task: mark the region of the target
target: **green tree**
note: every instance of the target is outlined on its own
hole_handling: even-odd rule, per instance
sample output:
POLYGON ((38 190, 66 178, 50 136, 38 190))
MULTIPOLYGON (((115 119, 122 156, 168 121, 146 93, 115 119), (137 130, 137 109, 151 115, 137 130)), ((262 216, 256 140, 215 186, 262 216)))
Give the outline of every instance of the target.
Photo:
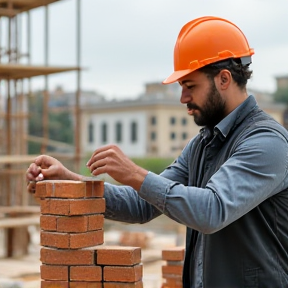
MULTIPOLYGON (((72 117, 71 113, 66 110, 61 110, 61 112, 53 112, 50 108, 49 110, 48 131, 49 139, 58 141, 69 144, 73 144, 74 133, 73 132, 73 124, 72 117)), ((43 111, 43 92, 39 91, 33 94, 35 95, 29 97, 28 105, 29 113, 28 134, 34 136, 43 137, 43 123, 42 119, 43 111)), ((29 141, 28 146, 28 154, 36 154, 40 153, 41 145, 42 144, 31 141, 29 141)), ((47 150, 51 151, 55 149, 55 147, 50 147, 48 146, 47 150)))
MULTIPOLYGON (((28 123, 28 134, 31 135, 35 136, 42 137, 43 133, 42 117, 43 111, 43 94, 39 91, 37 91, 37 92, 29 96, 28 101, 29 120, 28 123)), ((41 148, 41 145, 42 144, 30 141, 28 143, 28 153, 31 154, 37 154, 39 153, 41 148)))
POLYGON ((277 90, 274 94, 274 98, 275 102, 283 103, 288 104, 288 87, 284 87, 286 88, 281 88, 277 89, 277 90))

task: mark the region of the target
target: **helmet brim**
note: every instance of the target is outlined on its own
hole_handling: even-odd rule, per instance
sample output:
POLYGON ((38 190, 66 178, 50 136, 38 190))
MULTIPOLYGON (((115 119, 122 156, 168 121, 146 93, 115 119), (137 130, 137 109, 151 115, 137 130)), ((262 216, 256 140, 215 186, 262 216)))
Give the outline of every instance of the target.
POLYGON ((176 71, 174 72, 167 78, 161 83, 166 84, 170 84, 176 82, 183 77, 191 73, 192 71, 193 73, 193 69, 186 69, 184 70, 176 71))

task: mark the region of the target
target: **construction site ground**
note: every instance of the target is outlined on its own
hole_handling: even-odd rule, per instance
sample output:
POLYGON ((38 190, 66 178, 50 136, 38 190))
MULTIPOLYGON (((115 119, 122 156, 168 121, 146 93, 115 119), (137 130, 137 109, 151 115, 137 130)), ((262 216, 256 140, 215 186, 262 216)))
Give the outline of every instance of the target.
MULTIPOLYGON (((184 245, 184 228, 180 225, 169 219, 165 216, 161 216, 149 223, 140 225, 135 224, 131 225, 114 222, 106 220, 104 239, 104 245, 122 245, 126 235, 130 236, 134 234, 144 235, 146 240, 138 243, 141 244, 143 271, 143 288, 160 288, 162 281, 162 268, 163 262, 161 258, 163 249, 171 247, 184 245)), ((31 240, 28 255, 19 257, 7 258, 4 257, 0 258, 0 288, 40 288, 40 267, 41 263, 40 258, 40 251, 41 247, 39 242, 40 238, 40 229, 32 225, 29 229, 31 240)), ((140 240, 137 237, 136 241, 140 240)))

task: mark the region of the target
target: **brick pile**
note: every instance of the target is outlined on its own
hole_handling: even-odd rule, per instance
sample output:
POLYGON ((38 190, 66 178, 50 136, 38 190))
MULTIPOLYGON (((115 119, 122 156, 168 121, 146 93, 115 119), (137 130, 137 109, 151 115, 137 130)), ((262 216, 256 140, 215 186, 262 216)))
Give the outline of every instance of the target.
POLYGON ((143 288, 142 280, 143 272, 141 260, 141 247, 135 247, 109 246, 102 245, 104 242, 104 225, 105 199, 103 198, 104 190, 104 183, 101 181, 89 181, 85 182, 77 181, 71 181, 46 180, 37 183, 35 197, 40 199, 41 216, 40 217, 40 243, 42 247, 40 253, 40 259, 42 263, 40 268, 41 284, 41 288, 133 288, 143 288))
POLYGON ((184 258, 185 251, 184 247, 175 247, 171 248, 167 248, 163 250, 162 251, 162 260, 166 262, 162 266, 162 275, 163 281, 162 288, 181 288, 183 287, 182 282, 182 277, 184 258))

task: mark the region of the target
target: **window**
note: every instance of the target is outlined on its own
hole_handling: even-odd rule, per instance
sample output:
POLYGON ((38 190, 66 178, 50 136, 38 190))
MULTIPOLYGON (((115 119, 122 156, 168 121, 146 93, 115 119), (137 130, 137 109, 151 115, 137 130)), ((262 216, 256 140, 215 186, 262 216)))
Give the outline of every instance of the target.
POLYGON ((152 116, 151 119, 151 125, 156 125, 157 124, 157 120, 156 116, 152 116))
POLYGON ((172 140, 176 139, 176 135, 175 132, 171 132, 170 135, 170 139, 172 140))
POLYGON ((187 134, 188 133, 184 132, 182 134, 182 139, 185 140, 187 139, 187 134))
POLYGON ((108 130, 106 122, 105 124, 104 122, 101 126, 101 137, 102 143, 106 143, 107 141, 107 130, 108 130))
POLYGON ((182 125, 185 126, 186 126, 187 122, 187 118, 182 118, 182 125))
POLYGON ((154 132, 151 132, 150 137, 152 141, 155 141, 156 139, 156 132, 152 131, 154 132))
POLYGON ((89 143, 93 143, 94 141, 94 132, 93 134, 94 130, 94 126, 92 122, 90 122, 88 126, 88 141, 89 143))
POLYGON ((136 122, 132 122, 131 125, 131 142, 133 143, 137 142, 137 134, 138 130, 137 132, 138 129, 137 124, 136 122))
POLYGON ((176 118, 174 117, 170 117, 170 123, 171 125, 175 125, 176 123, 176 118))
POLYGON ((119 143, 122 141, 122 123, 118 122, 116 124, 116 142, 119 143))

